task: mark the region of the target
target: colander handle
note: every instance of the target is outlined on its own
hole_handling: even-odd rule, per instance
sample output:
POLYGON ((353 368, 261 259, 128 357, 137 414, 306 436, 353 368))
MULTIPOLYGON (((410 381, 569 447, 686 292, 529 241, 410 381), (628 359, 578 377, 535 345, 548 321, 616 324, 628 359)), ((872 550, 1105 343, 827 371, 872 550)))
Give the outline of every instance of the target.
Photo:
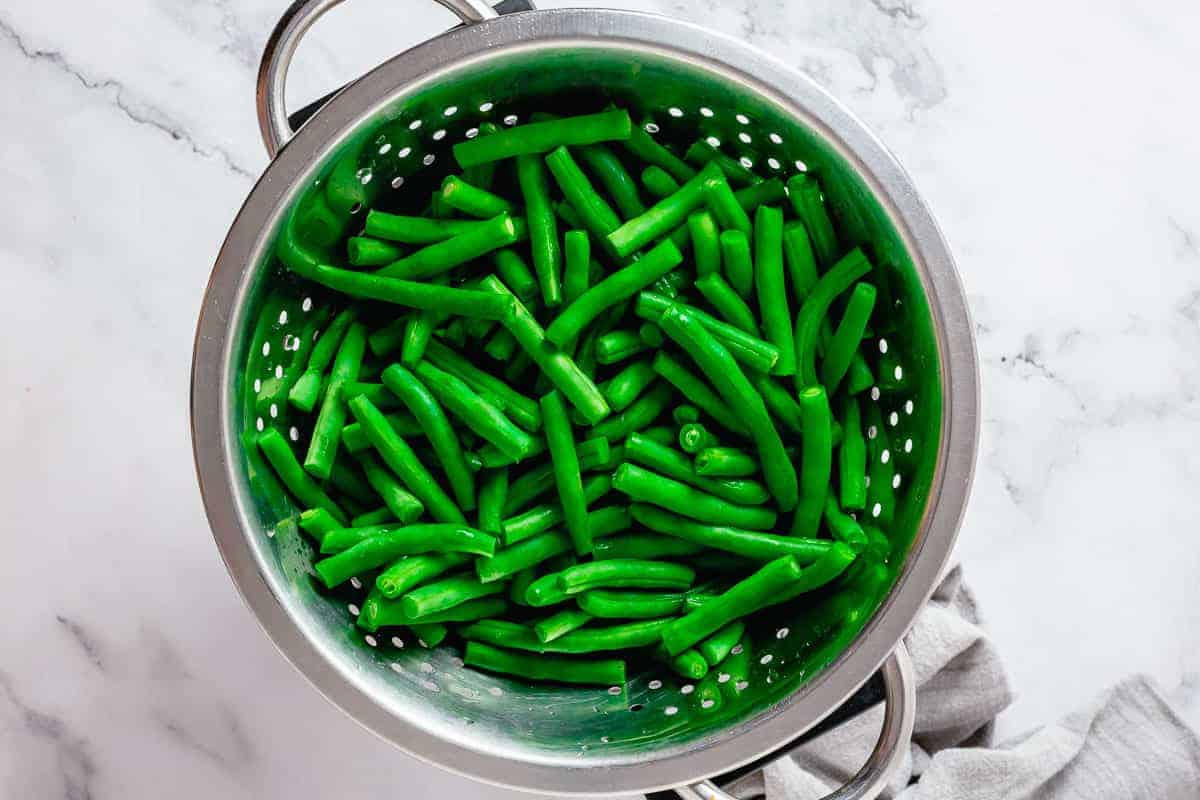
MULTIPOLYGON (((879 739, 863 767, 845 784, 821 800, 872 800, 878 796, 903 758, 912 735, 916 706, 912 663, 904 644, 900 643, 882 666, 885 712, 879 739)), ((682 800, 736 800, 708 780, 674 789, 682 800)))
MULTIPOLYGON (((256 102, 260 129, 268 154, 273 158, 294 133, 286 112, 285 93, 287 74, 298 44, 312 24, 327 11, 340 4, 344 0, 295 0, 278 21, 265 46, 257 77, 256 102)), ((465 24, 473 24, 497 17, 499 13, 484 0, 434 0, 450 10, 465 24)))

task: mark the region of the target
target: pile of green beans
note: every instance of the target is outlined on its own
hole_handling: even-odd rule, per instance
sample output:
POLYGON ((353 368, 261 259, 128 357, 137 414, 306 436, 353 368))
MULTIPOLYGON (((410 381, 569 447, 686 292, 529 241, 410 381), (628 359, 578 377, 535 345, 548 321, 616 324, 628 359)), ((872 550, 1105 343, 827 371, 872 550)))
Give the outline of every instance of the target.
POLYGON ((291 368, 270 387, 288 415, 253 432, 263 459, 300 508, 297 527, 314 542, 313 576, 321 588, 344 593, 361 585, 360 629, 407 628, 423 646, 463 642, 465 666, 536 681, 620 685, 637 670, 668 668, 693 681, 705 709, 736 697, 750 668, 749 649, 763 609, 837 589, 851 563, 884 570, 896 498, 879 409, 865 391, 873 384, 867 338, 877 295, 867 254, 844 245, 814 175, 765 179, 704 141, 679 151, 662 144, 620 108, 580 116, 550 117, 502 129, 488 123, 452 149, 459 169, 440 177, 437 191, 405 206, 403 191, 383 209, 356 210, 347 218, 339 256, 300 266, 298 277, 325 287, 329 305, 313 310, 291 368))

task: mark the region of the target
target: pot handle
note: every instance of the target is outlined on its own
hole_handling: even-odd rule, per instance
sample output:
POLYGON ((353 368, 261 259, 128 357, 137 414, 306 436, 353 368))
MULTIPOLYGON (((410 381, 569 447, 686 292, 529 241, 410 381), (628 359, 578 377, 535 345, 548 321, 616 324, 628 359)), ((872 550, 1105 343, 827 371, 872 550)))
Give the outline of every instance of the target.
MULTIPOLYGON (((882 666, 885 711, 880 737, 863 767, 845 784, 821 800, 873 800, 881 792, 905 753, 912 734, 915 715, 915 685, 911 660, 903 643, 900 643, 882 666)), ((732 796, 722 790, 708 779, 687 786, 675 788, 675 792, 684 800, 735 800, 732 796)))
MULTIPOLYGON (((285 92, 287 73, 299 42, 313 23, 327 11, 340 4, 344 0, 295 0, 278 21, 265 46, 258 73, 256 87, 256 101, 259 126, 267 152, 273 158, 294 133, 285 108, 285 92)), ((500 13, 484 0, 434 0, 455 14, 465 24, 473 24, 497 17, 500 13)))

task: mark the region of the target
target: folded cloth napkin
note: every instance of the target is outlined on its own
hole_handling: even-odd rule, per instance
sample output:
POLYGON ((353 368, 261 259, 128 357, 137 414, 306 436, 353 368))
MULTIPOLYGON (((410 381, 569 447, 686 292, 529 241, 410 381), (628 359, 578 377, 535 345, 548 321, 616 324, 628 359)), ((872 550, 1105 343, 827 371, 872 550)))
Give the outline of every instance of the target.
MULTIPOLYGON (((1200 798, 1200 738, 1175 712, 1148 677, 1134 675, 1099 695, 1091 705, 1047 726, 1003 744, 992 745, 993 720, 1013 699, 998 654, 982 629, 974 597, 963 581, 960 566, 947 573, 906 637, 918 687, 916 716, 910 752, 881 797, 908 800, 993 800, 1015 798, 1101 800, 1200 798)), ((864 763, 878 736, 883 710, 878 706, 797 749, 791 754, 725 788, 737 797, 747 800, 814 800, 842 785, 864 763)))

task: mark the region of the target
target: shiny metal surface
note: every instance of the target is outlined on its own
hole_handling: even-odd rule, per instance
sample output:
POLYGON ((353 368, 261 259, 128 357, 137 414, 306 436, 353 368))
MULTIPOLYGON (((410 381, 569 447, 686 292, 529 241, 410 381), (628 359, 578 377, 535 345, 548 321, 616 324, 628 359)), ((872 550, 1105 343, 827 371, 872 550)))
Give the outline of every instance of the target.
MULTIPOLYGON (((952 546, 969 489, 977 440, 977 375, 972 328, 950 254, 926 208, 894 159, 862 124, 810 80, 733 39, 660 17, 612 11, 564 10, 516 14, 451 31, 388 62, 344 90, 310 121, 268 169, 240 212, 218 257, 200 317, 193 364, 192 425, 198 475, 215 538, 236 584, 278 647, 324 694, 364 725, 416 756, 482 780, 538 791, 572 795, 637 792, 686 784, 760 758, 815 724, 863 683, 896 647, 931 590, 952 546), (823 175, 842 173, 846 179, 830 191, 864 226, 884 226, 912 263, 929 304, 941 373, 941 423, 935 447, 937 461, 919 528, 895 586, 859 636, 832 663, 785 696, 772 697, 753 713, 710 730, 701 725, 674 734, 647 717, 597 707, 597 698, 563 693, 539 704, 515 688, 465 707, 459 694, 489 690, 462 677, 435 696, 396 682, 370 651, 349 648, 329 631, 323 611, 305 603, 261 535, 265 523, 254 503, 241 460, 232 399, 246 322, 271 236, 299 191, 355 131, 438 86, 482 87, 498 98, 511 88, 500 77, 564 54, 601 72, 606 64, 635 63, 662 71, 660 80, 636 87, 650 96, 659 90, 694 108, 742 108, 797 130, 825 161, 823 175), (622 732, 624 740, 602 747, 600 731, 622 732), (651 724, 658 726, 640 742, 636 733, 651 724), (463 708, 481 711, 464 725, 463 708)), ((282 103, 261 113, 269 146, 286 138, 282 103)), ((421 654, 435 673, 450 675, 456 668, 452 652, 421 654)))

